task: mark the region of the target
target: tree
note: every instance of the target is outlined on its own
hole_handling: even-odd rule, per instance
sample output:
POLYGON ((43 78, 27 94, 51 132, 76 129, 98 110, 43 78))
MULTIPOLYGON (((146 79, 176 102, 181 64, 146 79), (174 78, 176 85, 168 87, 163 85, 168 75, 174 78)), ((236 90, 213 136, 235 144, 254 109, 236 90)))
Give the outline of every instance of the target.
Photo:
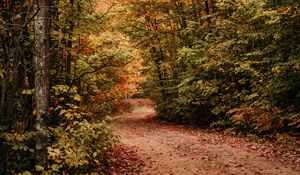
POLYGON ((46 134, 47 126, 46 122, 48 117, 49 97, 50 75, 49 76, 50 64, 49 39, 50 28, 50 19, 49 10, 50 8, 48 0, 41 0, 35 2, 35 9, 36 13, 35 20, 35 55, 34 59, 35 71, 35 87, 36 109, 37 116, 36 119, 35 128, 39 133, 36 139, 36 148, 37 154, 36 152, 37 158, 36 156, 37 165, 45 166, 47 161, 47 141, 46 134))

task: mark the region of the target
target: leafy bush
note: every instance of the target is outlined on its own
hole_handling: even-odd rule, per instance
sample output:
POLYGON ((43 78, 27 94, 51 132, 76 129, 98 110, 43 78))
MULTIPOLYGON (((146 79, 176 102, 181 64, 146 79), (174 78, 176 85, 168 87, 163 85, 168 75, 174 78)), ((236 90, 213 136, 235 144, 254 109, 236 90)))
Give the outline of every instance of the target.
POLYGON ((3 144, 8 148, 7 159, 7 166, 8 174, 31 174, 82 174, 97 172, 100 167, 107 166, 102 163, 107 161, 106 153, 112 148, 114 140, 110 130, 107 126, 106 122, 109 118, 101 118, 94 114, 88 111, 84 111, 78 104, 82 100, 75 87, 70 88, 64 85, 57 85, 52 88, 52 107, 48 110, 53 114, 49 120, 51 123, 50 127, 44 131, 34 131, 22 133, 13 131, 0 134, 0 139, 3 140, 3 144), (44 167, 39 166, 33 167, 35 159, 35 138, 39 136, 38 132, 42 132, 47 138, 48 166, 44 167), (64 100, 66 92, 69 92, 68 99, 68 103, 64 104, 64 100))
POLYGON ((48 149, 48 157, 51 163, 48 167, 54 172, 63 172, 71 174, 85 173, 90 172, 96 172, 97 168, 104 165, 100 164, 101 159, 105 158, 105 153, 112 148, 112 137, 109 130, 104 123, 92 124, 86 120, 78 122, 79 121, 73 121, 72 123, 68 123, 55 128, 50 128, 52 135, 53 143, 48 149))

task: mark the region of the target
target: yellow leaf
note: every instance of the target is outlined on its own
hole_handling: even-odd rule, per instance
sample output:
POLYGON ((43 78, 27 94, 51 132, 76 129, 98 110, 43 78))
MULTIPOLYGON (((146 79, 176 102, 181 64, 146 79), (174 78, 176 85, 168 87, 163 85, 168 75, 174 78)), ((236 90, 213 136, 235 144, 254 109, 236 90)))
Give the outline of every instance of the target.
POLYGON ((65 114, 66 112, 67 114, 67 110, 61 110, 59 114, 59 116, 61 116, 65 114))
POLYGON ((37 171, 43 171, 44 169, 45 168, 39 165, 36 165, 35 167, 37 171))
POLYGON ((18 150, 19 149, 18 145, 13 145, 12 148, 14 150, 18 150))
POLYGON ((74 117, 74 115, 70 113, 68 113, 64 116, 69 119, 70 119, 74 117))
POLYGON ((80 95, 76 94, 73 99, 76 101, 80 102, 82 99, 80 95))
POLYGON ((32 95, 33 93, 33 89, 26 89, 22 91, 22 94, 25 95, 32 95))
POLYGON ((94 159, 97 155, 97 152, 94 152, 93 155, 94 159))
POLYGON ((271 72, 276 73, 280 73, 281 69, 280 71, 280 66, 275 66, 277 67, 273 67, 271 70, 271 72))

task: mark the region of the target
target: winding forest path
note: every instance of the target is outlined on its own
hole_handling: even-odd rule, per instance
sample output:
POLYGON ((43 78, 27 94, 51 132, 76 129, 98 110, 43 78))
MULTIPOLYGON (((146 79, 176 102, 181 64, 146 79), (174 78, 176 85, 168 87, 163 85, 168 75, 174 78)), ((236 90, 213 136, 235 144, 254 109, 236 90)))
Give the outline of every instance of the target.
POLYGON ((267 147, 237 138, 223 135, 219 133, 209 133, 202 130, 190 130, 180 126, 176 126, 157 123, 153 118, 154 114, 153 109, 145 107, 136 108, 131 114, 120 115, 115 117, 111 125, 114 132, 118 136, 121 143, 129 147, 134 147, 137 151, 137 153, 144 163, 144 165, 139 173, 143 175, 234 175, 252 174, 271 175, 300 175, 299 171, 289 165, 285 166, 275 157, 272 161, 272 156, 276 155, 276 151, 267 147), (271 157, 261 155, 271 153, 271 157))

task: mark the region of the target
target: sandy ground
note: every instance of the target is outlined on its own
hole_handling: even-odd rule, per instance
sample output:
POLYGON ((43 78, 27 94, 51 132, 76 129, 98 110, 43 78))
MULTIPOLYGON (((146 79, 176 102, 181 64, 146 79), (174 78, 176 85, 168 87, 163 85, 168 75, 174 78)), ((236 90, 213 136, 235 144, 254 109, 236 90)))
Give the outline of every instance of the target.
POLYGON ((159 124, 153 120, 154 110, 144 107, 135 109, 131 114, 120 115, 115 117, 111 125, 114 132, 118 136, 121 143, 136 149, 137 153, 144 163, 144 165, 138 174, 145 175, 247 175, 300 175, 300 172, 288 166, 284 166, 283 163, 277 160, 272 160, 258 154, 254 149, 250 151, 242 146, 231 146, 234 145, 244 145, 232 142, 240 142, 239 139, 231 141, 231 143, 227 143, 227 141, 215 141, 220 136, 216 136, 217 133, 212 134, 204 131, 191 131, 182 127, 159 124))

